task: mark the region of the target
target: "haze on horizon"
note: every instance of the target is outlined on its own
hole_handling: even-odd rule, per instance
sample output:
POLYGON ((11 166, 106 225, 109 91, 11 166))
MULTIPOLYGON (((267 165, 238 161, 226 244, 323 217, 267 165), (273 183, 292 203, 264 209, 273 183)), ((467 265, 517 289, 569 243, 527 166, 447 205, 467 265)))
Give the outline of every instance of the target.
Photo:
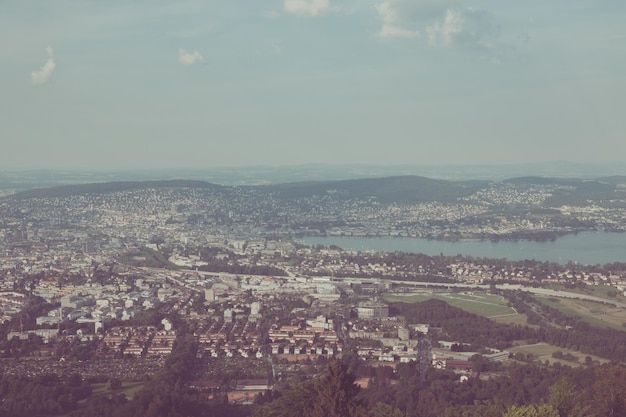
POLYGON ((586 163, 626 162, 626 24, 626 3, 620 0, 491 1, 425 0, 270 0, 261 2, 233 1, 81 1, 29 2, 9 0, 0 3, 0 109, 1 169, 53 168, 127 169, 306 164, 517 164, 559 160, 586 163))

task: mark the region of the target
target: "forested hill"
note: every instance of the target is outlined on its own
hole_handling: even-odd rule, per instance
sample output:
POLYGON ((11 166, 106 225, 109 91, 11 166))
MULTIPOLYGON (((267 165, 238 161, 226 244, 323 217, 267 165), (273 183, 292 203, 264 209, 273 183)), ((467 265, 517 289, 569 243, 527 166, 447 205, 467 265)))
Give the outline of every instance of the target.
POLYGON ((328 196, 340 200, 362 200, 373 199, 382 204, 432 202, 453 203, 498 184, 506 184, 523 189, 530 187, 545 187, 551 196, 544 204, 549 207, 565 205, 586 204, 590 201, 612 201, 626 197, 626 177, 610 177, 595 179, 529 177, 514 178, 499 182, 478 180, 458 181, 435 179, 418 176, 394 176, 389 177, 328 181, 313 181, 251 186, 225 186, 198 180, 137 181, 125 182, 112 182, 68 185, 24 191, 8 197, 16 199, 41 198, 61 198, 76 195, 86 195, 105 194, 126 191, 165 188, 192 188, 226 192, 243 189, 253 191, 255 196, 265 195, 284 200, 303 199, 313 197, 328 196))
POLYGON ((396 176, 392 177, 335 181, 311 182, 297 182, 266 186, 270 190, 277 192, 283 198, 301 198, 314 195, 337 194, 347 199, 351 198, 364 199, 372 197, 383 203, 398 202, 425 202, 432 201, 451 202, 470 195, 489 184, 489 181, 454 181, 433 179, 417 176, 396 176))
POLYGON ((626 185, 626 176, 612 176, 608 177, 603 177, 598 179, 598 181, 614 184, 618 185, 616 184, 626 185))
POLYGON ((590 201, 611 201, 625 196, 626 177, 615 176, 611 177, 595 179, 559 178, 531 177, 523 177, 506 180, 503 182, 519 186, 537 186, 554 187, 552 197, 547 200, 546 204, 553 206, 568 205, 584 205, 590 201))
MULTIPOLYGON (((297 182, 272 185, 250 186, 243 187, 263 193, 272 194, 277 197, 285 200, 327 195, 332 195, 340 199, 364 199, 373 198, 382 203, 401 202, 427 202, 431 201, 454 202, 460 198, 468 196, 488 185, 489 181, 453 181, 433 179, 416 176, 399 176, 391 177, 350 180, 310 182, 297 182)), ((156 188, 170 188, 179 187, 224 190, 235 188, 202 181, 178 180, 169 181, 150 181, 116 182, 70 185, 24 191, 13 195, 17 199, 66 197, 74 195, 87 195, 113 193, 123 191, 156 188)))
POLYGON ((29 190, 17 193, 10 197, 16 199, 41 198, 61 198, 78 195, 106 194, 125 191, 138 190, 156 188, 188 188, 211 189, 221 189, 226 187, 204 181, 192 180, 164 180, 160 181, 140 181, 76 184, 29 190))

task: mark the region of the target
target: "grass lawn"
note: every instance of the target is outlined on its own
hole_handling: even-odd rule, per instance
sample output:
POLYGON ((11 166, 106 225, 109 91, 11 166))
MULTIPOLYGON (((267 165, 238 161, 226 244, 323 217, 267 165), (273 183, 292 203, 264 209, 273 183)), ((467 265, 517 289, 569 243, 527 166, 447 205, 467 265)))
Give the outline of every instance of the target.
POLYGON ((535 296, 534 298, 541 303, 547 305, 560 311, 565 314, 572 315, 580 315, 576 311, 571 308, 565 301, 569 300, 564 298, 551 297, 539 296, 535 296))
POLYGON ((434 294, 409 294, 405 295, 389 294, 384 297, 386 301, 393 302, 420 302, 432 299, 436 299, 444 301, 453 306, 486 317, 490 317, 517 314, 514 310, 507 306, 507 301, 503 297, 481 293, 438 293, 434 294))
POLYGON ((599 297, 605 298, 609 300, 615 300, 623 302, 626 302, 626 297, 623 296, 621 292, 614 287, 606 285, 588 285, 586 289, 590 290, 592 295, 599 297), (615 293, 616 292, 619 294, 613 297, 608 295, 610 293, 615 293))
POLYGON ((607 327, 623 331, 626 330, 622 323, 626 323, 626 310, 609 305, 591 301, 572 299, 551 297, 535 296, 536 300, 542 303, 559 310, 565 314, 578 316, 583 318, 583 320, 593 325, 601 327, 607 327))
MULTIPOLYGON (((513 314, 509 315, 506 315, 491 317, 492 320, 496 322, 501 324, 512 325, 520 325, 522 326, 527 325, 527 318, 526 314, 513 314)), ((529 325, 529 327, 535 328, 539 328, 539 325, 529 325)))

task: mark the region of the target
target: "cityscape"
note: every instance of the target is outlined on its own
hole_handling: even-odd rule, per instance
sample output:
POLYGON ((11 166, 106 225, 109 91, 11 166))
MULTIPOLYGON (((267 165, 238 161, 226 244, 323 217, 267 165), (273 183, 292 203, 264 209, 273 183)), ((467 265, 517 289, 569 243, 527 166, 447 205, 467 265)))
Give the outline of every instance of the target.
MULTIPOLYGON (((524 181, 482 182, 460 195, 435 193, 429 198, 422 179, 401 193, 402 200, 390 200, 389 188, 406 178, 368 180, 366 195, 353 195, 363 180, 323 183, 325 193, 308 194, 304 185, 292 196, 292 184, 269 186, 225 186, 195 181, 83 184, 7 193, 1 201, 0 302, 4 335, 1 344, 3 375, 39 378, 52 373, 62 379, 76 375, 93 386, 108 386, 111 391, 143 386, 151 376, 163 370, 183 334, 191 338, 193 364, 184 377, 184 388, 209 402, 222 401, 233 407, 251 407, 298 375, 314 375, 334 360, 356 359, 357 383, 366 389, 374 380, 368 370, 387 366, 394 372, 414 363, 416 374, 423 378, 430 369, 453 371, 463 381, 477 377, 491 379, 517 363, 543 361, 551 365, 597 366, 608 360, 624 361, 626 353, 620 345, 606 353, 584 346, 573 350, 535 333, 526 340, 464 340, 434 320, 417 321, 402 310, 405 302, 441 300, 486 318, 499 326, 520 325, 573 332, 577 321, 586 316, 612 335, 626 322, 626 262, 601 265, 482 258, 387 251, 360 251, 301 243, 308 237, 471 239, 522 239, 553 240, 559 236, 585 231, 620 234, 624 229, 626 197, 617 177, 608 191, 605 181, 597 181, 603 192, 593 201, 580 198, 579 183, 535 185, 524 181), (581 310, 569 317, 553 307, 558 301, 581 310), (412 194, 421 196, 419 201, 411 201, 412 194)), ((65 409, 81 409, 77 401, 65 409)))

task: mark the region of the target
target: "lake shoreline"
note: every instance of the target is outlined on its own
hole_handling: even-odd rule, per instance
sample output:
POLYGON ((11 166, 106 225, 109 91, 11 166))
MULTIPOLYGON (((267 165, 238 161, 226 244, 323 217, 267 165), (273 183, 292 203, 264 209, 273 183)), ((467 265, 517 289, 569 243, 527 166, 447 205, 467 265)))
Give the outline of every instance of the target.
POLYGON ((345 250, 387 252, 422 253, 431 256, 441 255, 452 256, 459 255, 492 259, 506 259, 515 261, 528 260, 553 262, 563 264, 571 262, 589 265, 606 264, 617 262, 626 262, 626 233, 608 232, 580 232, 565 235, 553 241, 513 240, 501 240, 497 241, 476 239, 450 240, 438 240, 426 238, 399 237, 368 237, 310 236, 296 239, 297 242, 310 246, 321 245, 327 247, 336 246, 345 250))

